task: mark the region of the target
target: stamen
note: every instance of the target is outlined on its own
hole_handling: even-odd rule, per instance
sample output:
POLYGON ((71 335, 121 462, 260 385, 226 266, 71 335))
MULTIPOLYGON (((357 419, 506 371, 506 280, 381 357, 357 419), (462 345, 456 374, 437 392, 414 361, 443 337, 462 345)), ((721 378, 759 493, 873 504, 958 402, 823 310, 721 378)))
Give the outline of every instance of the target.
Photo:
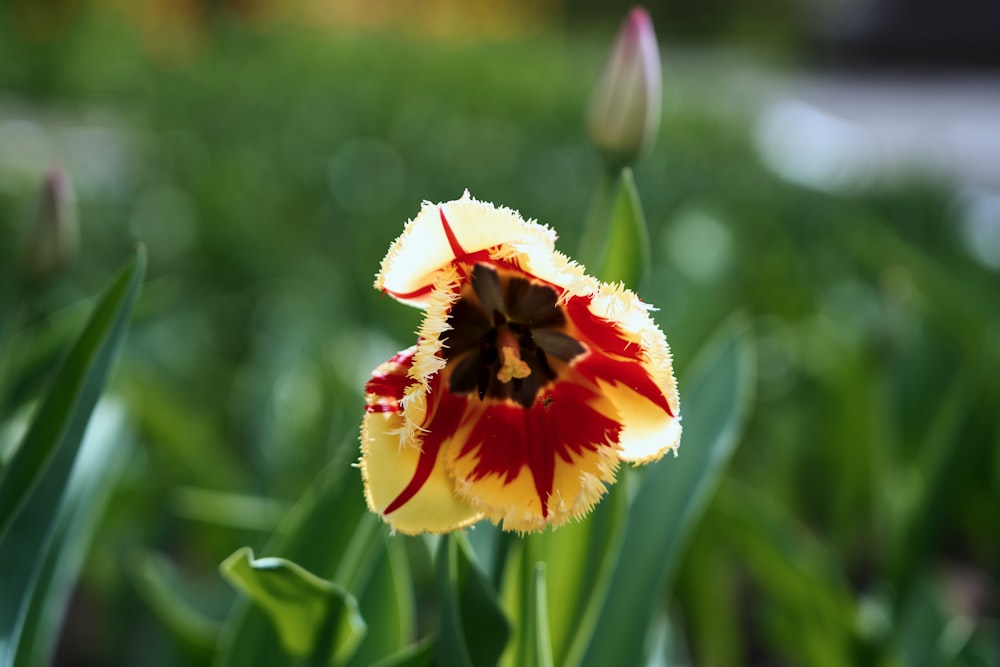
POLYGON ((451 370, 447 385, 452 393, 476 396, 482 401, 489 399, 514 402, 526 410, 534 407, 540 388, 557 379, 558 370, 553 365, 554 360, 567 364, 586 351, 584 345, 565 332, 566 320, 562 306, 557 303, 557 296, 551 287, 521 277, 512 271, 498 271, 497 267, 485 262, 470 264, 468 285, 463 287, 461 297, 452 307, 447 320, 448 330, 444 335, 443 357, 451 370))
POLYGON ((496 376, 499 381, 505 384, 513 379, 522 379, 531 376, 531 370, 527 363, 520 356, 520 347, 518 341, 510 330, 503 327, 499 332, 497 343, 499 350, 501 365, 496 376))
POLYGON ((501 354, 503 362, 502 367, 498 370, 497 377, 501 382, 509 382, 513 379, 521 379, 530 376, 531 371, 527 363, 520 359, 519 352, 511 348, 501 348, 501 354))

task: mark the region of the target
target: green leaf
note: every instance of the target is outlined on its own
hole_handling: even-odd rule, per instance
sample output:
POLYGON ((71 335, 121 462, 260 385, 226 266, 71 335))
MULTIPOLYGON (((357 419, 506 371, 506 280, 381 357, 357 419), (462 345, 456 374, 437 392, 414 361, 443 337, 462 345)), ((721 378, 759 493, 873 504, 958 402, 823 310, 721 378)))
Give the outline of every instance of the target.
POLYGON ((153 552, 148 552, 136 557, 131 564, 130 579, 140 595, 152 609, 161 623, 183 644, 200 654, 209 655, 219 634, 219 624, 204 614, 182 596, 181 585, 176 571, 171 562, 163 555, 153 552))
POLYGON ((46 387, 52 372, 64 355, 67 340, 71 340, 86 323, 87 318, 97 297, 70 305, 23 329, 14 335, 15 317, 0 323, 0 345, 6 345, 6 349, 0 351, 0 415, 12 414, 23 405, 35 399, 46 387), (4 332, 2 326, 6 326, 12 331, 4 332))
POLYGON ((272 532, 289 509, 288 504, 271 498, 220 491, 213 489, 181 486, 175 489, 172 495, 172 507, 175 514, 180 517, 225 527, 272 532))
POLYGON ((293 562, 279 558, 254 559, 251 548, 243 547, 223 562, 220 569, 229 581, 267 612, 276 627, 283 645, 290 655, 310 658, 313 665, 325 665, 335 660, 342 661, 353 653, 366 630, 366 626, 359 613, 356 600, 342 588, 311 573, 293 562))
POLYGON ((1000 622, 994 619, 988 620, 980 620, 969 642, 963 649, 958 661, 958 665, 969 666, 995 665, 1000 664, 1000 622))
POLYGON ((508 553, 514 538, 511 533, 503 531, 497 526, 489 522, 480 522, 474 529, 465 533, 467 541, 473 553, 475 559, 483 571, 489 575, 495 587, 499 590, 507 563, 508 553))
POLYGON ((979 445, 974 439, 962 437, 961 430, 973 402, 972 398, 975 388, 973 375, 978 369, 969 368, 958 374, 937 402, 936 411, 928 421, 923 441, 918 445, 918 455, 912 471, 905 471, 923 480, 906 500, 897 522, 902 537, 892 543, 895 571, 894 583, 902 591, 908 588, 929 548, 935 531, 940 530, 940 524, 950 521, 952 516, 941 509, 949 507, 948 501, 956 486, 960 462, 968 455, 968 450, 979 445))
MULTIPOLYGON (((768 607, 777 611, 761 620, 763 626, 770 624, 779 641, 789 653, 790 663, 833 667, 848 664, 871 664, 871 660, 863 660, 856 654, 858 615, 850 585, 835 556, 784 509, 761 494, 728 478, 720 489, 713 507, 713 519, 722 519, 715 523, 730 531, 729 541, 739 552, 741 561, 768 592, 768 607)), ((873 636, 878 632, 873 629, 869 634, 873 636)))
POLYGON ((386 543, 370 579, 359 601, 362 617, 374 620, 357 651, 348 663, 348 667, 366 667, 396 654, 407 646, 415 635, 415 604, 411 579, 403 544, 400 538, 387 537, 383 534, 379 537, 386 543))
POLYGON ((608 595, 582 665, 598 667, 613 664, 642 665, 650 625, 664 590, 674 573, 690 533, 718 484, 741 433, 750 410, 755 374, 753 347, 745 326, 736 320, 730 320, 706 347, 692 367, 689 380, 682 383, 682 412, 685 429, 679 456, 655 464, 643 476, 632 504, 621 554, 611 580, 608 595))
POLYGON ((164 466, 182 471, 184 479, 192 479, 194 484, 206 488, 222 488, 232 490, 249 490, 252 486, 247 475, 230 452, 218 415, 200 405, 197 398, 180 387, 164 381, 154 372, 143 370, 137 363, 122 372, 123 389, 130 397, 130 406, 142 431, 148 436, 157 456, 164 466))
POLYGON ((904 596, 903 604, 895 623, 895 628, 905 664, 914 667, 928 667, 958 664, 959 655, 964 651, 972 638, 975 627, 973 619, 953 612, 947 608, 945 595, 940 586, 933 583, 931 573, 925 572, 923 576, 910 585, 904 596))
POLYGON ((0 535, 4 535, 20 506, 28 501, 31 488, 39 483, 45 466, 61 446, 77 451, 91 413, 103 389, 108 372, 126 328, 133 301, 140 285, 145 265, 145 250, 140 246, 135 259, 121 273, 105 294, 63 364, 38 410, 24 439, 0 476, 0 535))
POLYGON ((648 276, 651 262, 650 242, 645 218, 631 169, 625 166, 617 180, 609 222, 608 241, 601 264, 597 273, 601 280, 608 282, 621 282, 627 287, 634 290, 639 288, 648 276))
POLYGON ((683 615, 679 620, 685 625, 678 627, 676 618, 671 628, 677 636, 682 637, 691 654, 697 656, 699 664, 740 666, 747 664, 743 657, 749 653, 744 625, 745 614, 719 614, 719 608, 738 608, 745 593, 745 587, 741 585, 745 579, 740 550, 733 548, 720 534, 719 521, 711 515, 718 502, 717 497, 710 505, 707 515, 695 531, 672 592, 683 615))
MULTIPOLYGON (((383 547, 377 518, 366 510, 360 476, 346 461, 355 450, 344 445, 339 457, 325 469, 284 520, 266 548, 267 553, 290 560, 349 591, 357 598, 363 598, 373 568, 383 547)), ((217 667, 241 667, 282 664, 287 658, 273 625, 262 610, 245 600, 237 601, 225 624, 213 663, 217 667)))
POLYGON ((19 667, 50 664, 67 602, 72 592, 95 531, 127 462, 131 443, 125 432, 125 411, 122 404, 105 399, 97 405, 89 424, 61 504, 50 545, 44 556, 36 588, 22 628, 22 645, 31 651, 20 651, 15 663, 19 667))
POLYGON ((441 617, 437 659, 440 667, 475 667, 479 665, 495 665, 503 651, 510 634, 510 626, 499 604, 496 591, 485 574, 480 570, 463 535, 443 535, 439 541, 435 561, 437 573, 437 587, 441 617))
MULTIPOLYGON (((564 525, 557 529, 524 537, 523 562, 528 569, 540 562, 546 564, 546 584, 550 642, 555 664, 578 665, 598 618, 620 551, 627 521, 628 501, 626 484, 613 485, 596 509, 581 521, 564 525)), ((520 642, 524 639, 519 634, 514 640, 520 642)))
POLYGON ((27 433, 0 476, 0 572, 3 578, 0 599, 0 664, 29 664, 31 647, 51 644, 50 626, 38 624, 40 614, 58 617, 83 555, 83 551, 122 462, 123 453, 114 451, 119 438, 96 439, 85 447, 80 444, 127 328, 129 316, 144 273, 145 252, 140 246, 135 257, 101 297, 89 321, 68 354, 36 412, 27 433))
POLYGON ((431 636, 405 648, 393 655, 372 665, 372 667, 431 667, 437 648, 437 642, 436 637, 431 636))

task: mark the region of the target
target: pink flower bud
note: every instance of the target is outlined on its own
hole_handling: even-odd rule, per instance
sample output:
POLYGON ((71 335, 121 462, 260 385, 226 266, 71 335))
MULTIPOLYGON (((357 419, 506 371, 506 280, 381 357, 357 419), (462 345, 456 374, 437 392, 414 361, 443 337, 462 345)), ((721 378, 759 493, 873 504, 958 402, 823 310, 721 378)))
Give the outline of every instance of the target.
POLYGON ((637 6, 630 11, 619 32, 618 39, 590 101, 587 122, 589 139, 602 151, 606 160, 617 168, 629 163, 654 143, 660 120, 662 89, 659 51, 651 20, 645 9, 637 6))
POLYGON ((47 173, 42 185, 37 212, 24 249, 23 259, 26 270, 32 278, 44 280, 55 275, 71 261, 77 252, 79 231, 78 226, 75 191, 71 179, 61 168, 54 168, 47 173))

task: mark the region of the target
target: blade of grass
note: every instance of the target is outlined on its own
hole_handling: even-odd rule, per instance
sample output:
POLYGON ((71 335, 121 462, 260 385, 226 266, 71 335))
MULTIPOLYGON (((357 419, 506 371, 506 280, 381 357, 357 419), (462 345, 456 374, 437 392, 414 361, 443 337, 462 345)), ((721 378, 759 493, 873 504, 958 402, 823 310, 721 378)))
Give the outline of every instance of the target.
POLYGON ((118 403, 102 399, 95 410, 80 450, 60 508, 50 547, 45 554, 36 589, 27 612, 22 632, 22 644, 26 650, 20 651, 15 662, 16 667, 27 667, 50 664, 66 608, 95 531, 127 462, 131 443, 125 434, 124 408, 118 403))
POLYGON ((857 609, 850 586, 834 554, 783 508, 762 494, 727 478, 713 505, 713 518, 730 534, 729 541, 740 554, 741 561, 768 593, 768 608, 778 611, 764 614, 762 622, 772 628, 773 634, 782 645, 791 663, 833 667, 846 664, 871 664, 872 656, 862 660, 856 634, 857 609))
POLYGON ((27 502, 32 488, 40 482, 43 469, 61 445, 77 451, 91 413, 103 389, 109 370, 125 332, 132 305, 144 273, 146 251, 140 246, 135 258, 119 275, 100 301, 82 333, 65 359, 44 400, 35 414, 30 428, 0 477, 0 536, 4 535, 21 504, 27 502))
MULTIPOLYGON (((30 615, 44 603, 34 597, 45 594, 57 573, 64 570, 57 563, 57 555, 61 550, 77 548, 88 536, 73 525, 88 525, 87 513, 100 507, 101 494, 83 494, 92 499, 83 505, 68 502, 71 477, 79 461, 84 433, 125 334, 132 306, 141 284, 145 266, 145 250, 140 246, 135 257, 123 270, 100 299, 89 321, 64 360, 20 445, 3 471, 0 480, 0 605, 0 664, 14 664, 15 660, 26 660, 30 646, 22 645, 23 630, 32 628, 30 615), (66 513, 76 514, 71 522, 66 513)), ((115 461, 101 460, 87 472, 89 479, 79 482, 87 489, 93 484, 112 483, 115 461)))

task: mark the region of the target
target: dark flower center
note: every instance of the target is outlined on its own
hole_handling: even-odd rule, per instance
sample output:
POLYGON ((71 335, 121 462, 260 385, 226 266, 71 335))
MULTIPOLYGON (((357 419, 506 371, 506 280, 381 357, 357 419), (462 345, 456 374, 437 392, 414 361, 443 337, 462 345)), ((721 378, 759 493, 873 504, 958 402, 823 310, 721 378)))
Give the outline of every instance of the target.
POLYGON ((533 405, 540 390, 557 378, 557 371, 553 366, 552 357, 567 363, 586 350, 581 343, 564 332, 566 318, 554 288, 511 271, 497 270, 486 264, 478 264, 473 268, 470 281, 447 317, 451 329, 444 340, 443 356, 452 367, 449 389, 454 394, 478 393, 479 398, 512 399, 528 409, 533 405))

